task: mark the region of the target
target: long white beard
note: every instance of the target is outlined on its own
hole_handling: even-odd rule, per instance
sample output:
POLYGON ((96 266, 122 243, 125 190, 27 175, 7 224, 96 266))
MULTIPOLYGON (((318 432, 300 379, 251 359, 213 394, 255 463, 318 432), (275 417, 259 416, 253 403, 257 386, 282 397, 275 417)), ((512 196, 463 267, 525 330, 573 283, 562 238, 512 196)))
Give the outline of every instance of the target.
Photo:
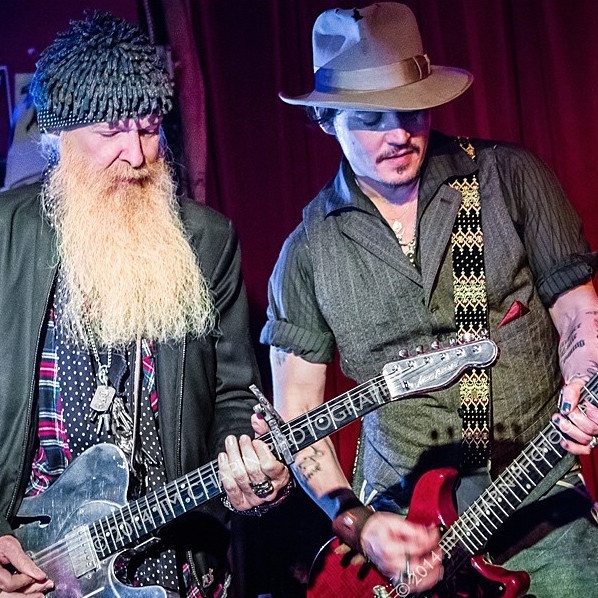
POLYGON ((124 346, 140 337, 160 342, 177 341, 186 335, 203 336, 214 326, 214 307, 207 283, 201 272, 178 215, 175 188, 167 165, 161 160, 138 169, 125 164, 114 164, 104 171, 94 170, 70 148, 68 132, 62 135, 60 161, 49 177, 44 191, 43 204, 46 213, 57 231, 59 260, 67 291, 63 322, 70 338, 79 342, 85 339, 85 318, 97 340, 103 346, 124 346))

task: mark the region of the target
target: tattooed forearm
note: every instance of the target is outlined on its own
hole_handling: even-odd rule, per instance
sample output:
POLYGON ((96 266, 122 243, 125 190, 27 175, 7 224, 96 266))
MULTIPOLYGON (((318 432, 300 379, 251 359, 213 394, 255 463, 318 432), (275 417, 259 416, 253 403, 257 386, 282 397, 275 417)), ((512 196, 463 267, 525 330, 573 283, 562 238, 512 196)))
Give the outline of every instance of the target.
POLYGON ((322 467, 320 461, 324 455, 323 451, 316 447, 310 447, 308 454, 302 457, 300 461, 295 464, 294 469, 296 474, 304 481, 309 481, 317 472, 321 471, 322 467))
POLYGON ((574 343, 577 341, 578 331, 582 324, 578 323, 567 333, 569 334, 564 335, 560 342, 560 349, 561 355, 565 355, 569 353, 569 350, 574 343))
POLYGON ((585 341, 582 339, 569 348, 567 352, 563 355, 562 360, 564 362, 566 362, 576 350, 580 348, 585 346, 585 341))

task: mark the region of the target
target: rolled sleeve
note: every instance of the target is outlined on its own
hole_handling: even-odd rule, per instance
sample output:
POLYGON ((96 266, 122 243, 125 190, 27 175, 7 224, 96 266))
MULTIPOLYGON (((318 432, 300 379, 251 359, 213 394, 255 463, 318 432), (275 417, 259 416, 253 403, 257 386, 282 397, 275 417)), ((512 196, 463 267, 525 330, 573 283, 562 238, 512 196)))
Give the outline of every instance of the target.
POLYGON ((585 283, 592 279, 595 273, 598 261, 598 254, 595 252, 580 255, 576 254, 563 264, 559 265, 551 271, 544 277, 538 280, 538 292, 543 303, 549 308, 560 295, 569 290, 585 283))
POLYGON ((510 210, 514 222, 520 231, 541 300, 546 307, 550 307, 559 295, 590 280, 594 275, 598 263, 596 253, 592 253, 583 234, 581 219, 570 202, 555 175, 542 161, 531 153, 520 148, 514 149, 508 146, 499 146, 497 158, 506 200, 510 203, 510 210))
POLYGON ((269 304, 267 312, 268 320, 261 333, 261 342, 294 354, 312 363, 328 363, 333 360, 335 347, 333 334, 322 315, 315 295, 313 271, 309 257, 309 250, 303 227, 299 226, 284 244, 269 282, 268 293, 269 304))

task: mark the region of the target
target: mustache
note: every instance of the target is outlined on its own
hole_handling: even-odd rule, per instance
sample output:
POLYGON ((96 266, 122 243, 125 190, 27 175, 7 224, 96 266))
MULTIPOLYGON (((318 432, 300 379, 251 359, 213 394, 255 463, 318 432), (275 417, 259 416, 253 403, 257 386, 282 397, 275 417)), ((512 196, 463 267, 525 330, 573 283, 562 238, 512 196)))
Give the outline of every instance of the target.
POLYGON ((117 185, 123 182, 136 183, 142 185, 152 180, 154 176, 154 169, 147 165, 144 165, 140 167, 132 167, 131 165, 124 163, 114 163, 105 173, 109 185, 117 185))
POLYGON ((377 164, 385 160, 395 158, 405 154, 406 153, 412 152, 418 155, 421 153, 421 148, 418 146, 410 143, 400 146, 396 147, 386 151, 378 156, 376 159, 377 164))

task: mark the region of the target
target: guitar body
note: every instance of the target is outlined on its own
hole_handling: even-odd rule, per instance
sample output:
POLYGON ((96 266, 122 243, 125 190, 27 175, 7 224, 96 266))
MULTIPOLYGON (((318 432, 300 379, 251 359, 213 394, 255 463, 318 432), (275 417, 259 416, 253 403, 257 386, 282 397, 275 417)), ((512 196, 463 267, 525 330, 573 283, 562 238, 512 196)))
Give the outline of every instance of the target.
POLYGON ((75 570, 81 560, 90 559, 94 547, 87 544, 87 539, 83 537, 65 541, 66 536, 78 527, 87 525, 107 515, 126 504, 126 493, 129 479, 128 466, 125 456, 116 446, 109 444, 100 444, 90 448, 72 462, 66 470, 50 488, 40 495, 24 499, 18 514, 20 520, 29 522, 16 529, 15 534, 25 550, 55 583, 55 590, 48 595, 58 598, 83 598, 87 596, 102 598, 142 598, 166 598, 167 594, 163 588, 157 586, 133 587, 122 583, 115 577, 114 562, 119 558, 118 554, 100 561, 97 567, 78 576, 75 570))
MULTIPOLYGON (((312 567, 307 594, 307 598, 397 598, 406 596, 401 585, 396 588, 369 563, 357 565, 351 563, 351 555, 340 555, 335 552, 341 542, 334 537, 319 552, 312 567)), ((482 555, 465 559, 465 564, 447 579, 443 580, 432 589, 416 596, 431 598, 519 598, 527 592, 530 582, 529 575, 523 571, 511 572, 485 561, 482 555)), ((407 520, 426 525, 435 525, 445 529, 451 526, 458 518, 453 499, 453 489, 457 472, 449 468, 432 470, 423 475, 415 487, 407 520)), ((416 581, 425 578, 426 572, 422 566, 422 571, 413 571, 416 581)))

